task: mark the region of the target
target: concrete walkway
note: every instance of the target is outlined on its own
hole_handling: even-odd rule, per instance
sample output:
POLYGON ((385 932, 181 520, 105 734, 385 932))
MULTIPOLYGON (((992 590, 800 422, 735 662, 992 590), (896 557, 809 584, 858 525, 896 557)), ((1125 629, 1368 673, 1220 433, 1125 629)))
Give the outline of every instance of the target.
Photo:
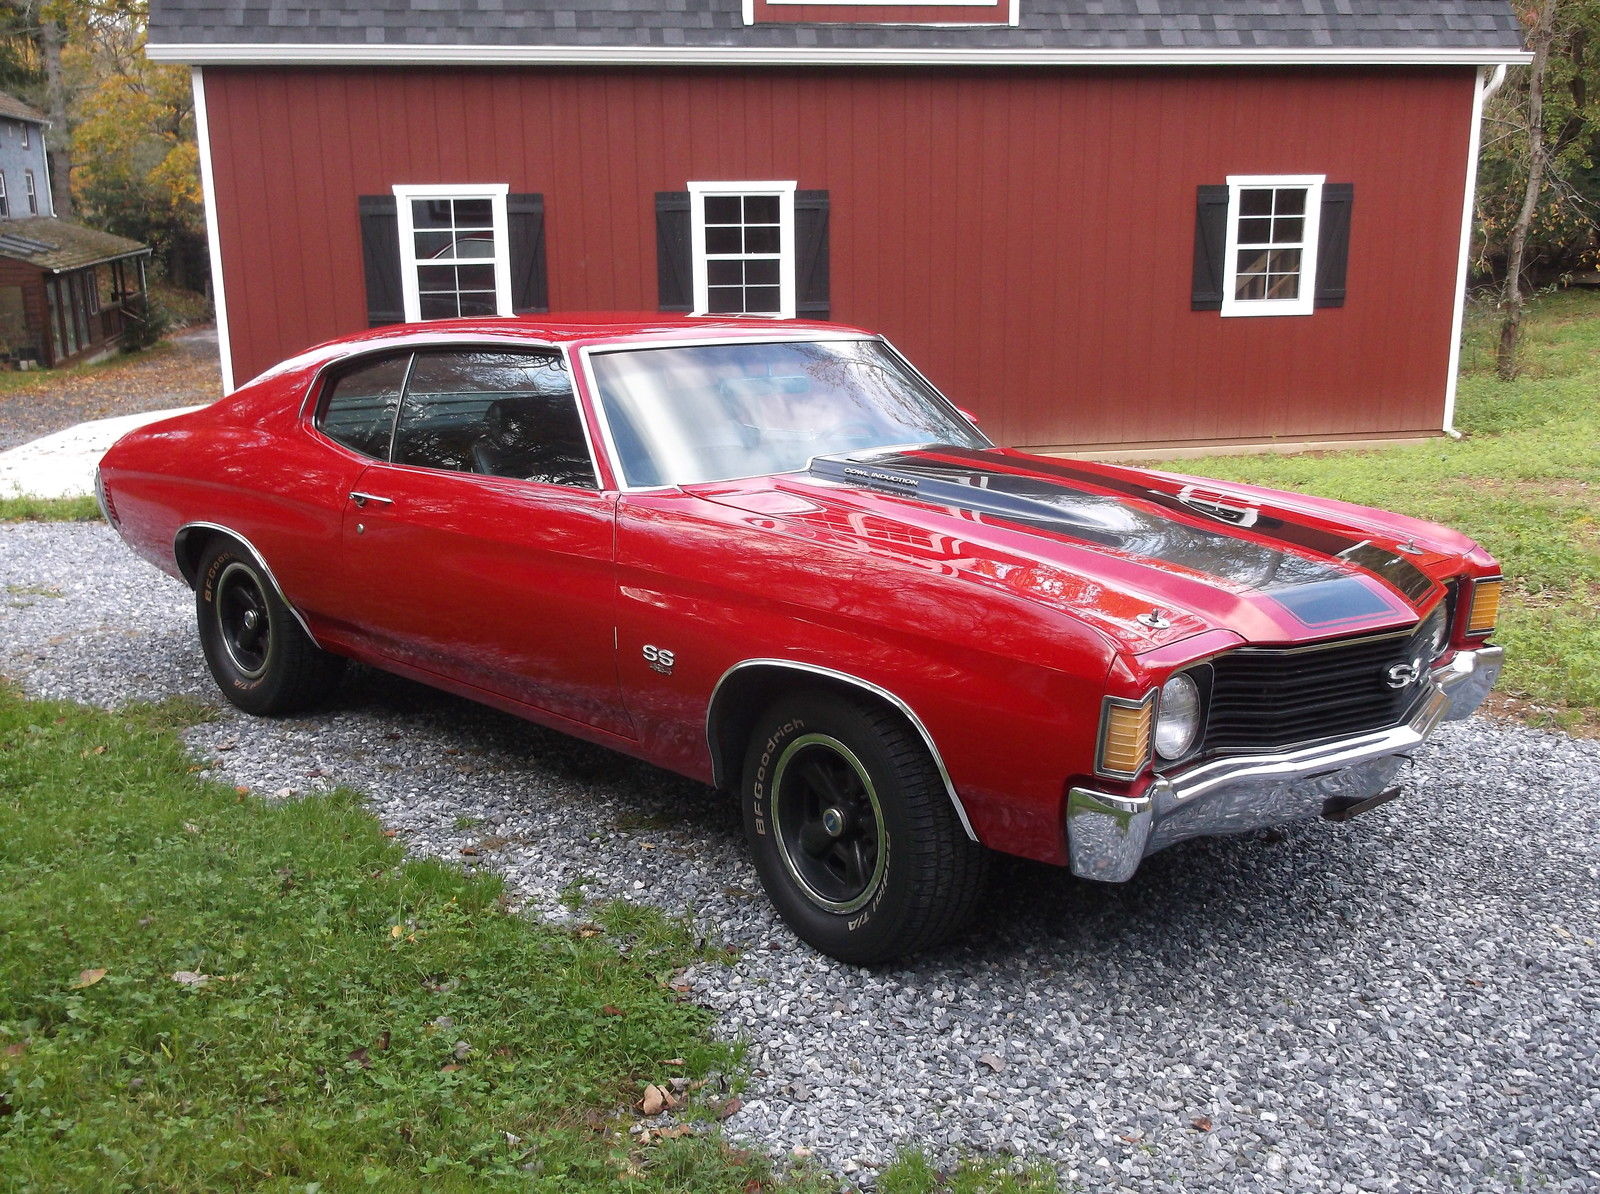
POLYGON ((0 497, 70 498, 92 494, 95 470, 102 455, 123 435, 146 424, 199 408, 189 407, 137 413, 82 423, 0 453, 0 497))

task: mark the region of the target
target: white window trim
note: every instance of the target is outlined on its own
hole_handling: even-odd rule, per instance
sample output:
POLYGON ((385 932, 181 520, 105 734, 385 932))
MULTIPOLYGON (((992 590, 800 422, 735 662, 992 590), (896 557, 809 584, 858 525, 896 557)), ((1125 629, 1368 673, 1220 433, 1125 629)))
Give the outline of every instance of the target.
POLYGON ((413 219, 411 201, 415 199, 487 199, 491 200, 495 245, 494 255, 496 306, 499 317, 513 315, 510 279, 507 206, 509 184, 395 184, 392 189, 396 201, 403 307, 406 322, 419 322, 421 318, 413 219))
MULTIPOLYGON (((794 319, 797 311, 796 278, 795 205, 796 181, 752 181, 690 182, 687 187, 690 194, 693 315, 707 315, 709 303, 707 256, 705 249, 705 199, 709 197, 763 195, 776 195, 780 205, 780 244, 778 257, 780 266, 780 310, 775 314, 756 317, 794 319)), ((740 259, 753 255, 739 254, 740 259)))
POLYGON ((26 198, 30 215, 38 215, 39 209, 36 182, 34 173, 30 168, 24 171, 26 198))
POLYGON ((1322 193, 1326 175, 1228 175, 1229 197, 1226 230, 1222 317, 1248 317, 1309 315, 1314 312, 1322 193), (1307 187, 1307 198, 1301 264, 1301 288, 1299 296, 1293 300, 1236 299, 1240 195, 1243 190, 1262 187, 1307 187))
POLYGON ((4 171, 0 169, 0 218, 10 218, 9 203, 9 196, 4 171))

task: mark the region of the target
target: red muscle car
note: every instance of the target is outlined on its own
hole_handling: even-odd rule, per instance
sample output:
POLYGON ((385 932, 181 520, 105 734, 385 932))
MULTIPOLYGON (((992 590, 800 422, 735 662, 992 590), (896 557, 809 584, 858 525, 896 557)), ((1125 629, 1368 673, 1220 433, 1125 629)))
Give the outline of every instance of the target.
POLYGON ((649 318, 482 319, 392 327, 326 344, 285 362, 211 407, 146 427, 114 445, 99 471, 104 513, 134 550, 194 588, 204 656, 227 699, 253 714, 286 714, 331 696, 346 658, 409 676, 738 793, 756 866, 774 905, 802 939, 841 959, 866 964, 928 947, 957 931, 978 903, 989 850, 1060 864, 1091 880, 1128 881, 1146 855, 1180 841, 1320 816, 1346 818, 1393 797, 1412 755, 1442 719, 1467 717, 1497 678, 1498 565, 1465 536, 1396 514, 1257 488, 999 449, 878 335, 815 322, 649 318))

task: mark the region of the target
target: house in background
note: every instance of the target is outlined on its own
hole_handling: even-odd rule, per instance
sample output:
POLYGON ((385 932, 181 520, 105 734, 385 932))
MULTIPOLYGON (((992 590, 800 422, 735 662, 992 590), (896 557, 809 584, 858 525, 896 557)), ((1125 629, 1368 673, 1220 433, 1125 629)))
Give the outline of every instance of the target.
POLYGON ((145 299, 145 262, 151 250, 142 244, 55 217, 45 146, 46 118, 16 98, 0 93, 0 356, 8 361, 50 367, 90 360, 116 349, 132 313, 142 312, 145 299))
POLYGON ((1058 451, 1401 439, 1437 435, 1450 426, 1482 102, 1508 65, 1529 60, 1507 0, 683 0, 508 0, 459 6, 396 0, 312 4, 301 0, 150 0, 150 57, 192 64, 226 376, 241 381, 302 346, 369 325, 463 314, 601 309, 823 317, 884 331, 999 441, 1058 451))

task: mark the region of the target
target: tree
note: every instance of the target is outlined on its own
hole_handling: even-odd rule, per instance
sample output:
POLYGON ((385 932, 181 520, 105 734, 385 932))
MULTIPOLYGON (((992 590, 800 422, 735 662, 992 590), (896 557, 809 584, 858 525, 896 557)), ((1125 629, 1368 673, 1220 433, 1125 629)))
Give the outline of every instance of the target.
POLYGON ((1514 71, 1486 110, 1484 150, 1480 173, 1478 273, 1498 277, 1505 343, 1501 366, 1514 372, 1522 302, 1528 287, 1600 265, 1600 120, 1592 98, 1600 93, 1600 0, 1529 0, 1517 7, 1528 30, 1528 43, 1540 58, 1534 69, 1514 71), (1507 284, 1516 279, 1515 294, 1507 284))

